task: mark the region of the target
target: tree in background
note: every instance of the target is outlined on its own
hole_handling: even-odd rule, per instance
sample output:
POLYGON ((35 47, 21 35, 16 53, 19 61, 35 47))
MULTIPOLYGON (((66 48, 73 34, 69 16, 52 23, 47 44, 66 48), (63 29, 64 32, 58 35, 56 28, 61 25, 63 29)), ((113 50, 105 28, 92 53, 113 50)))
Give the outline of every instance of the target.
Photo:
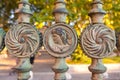
MULTIPOLYGON (((67 4, 67 9, 69 10, 69 14, 67 22, 69 23, 72 22, 78 25, 79 23, 79 27, 83 26, 84 24, 88 23, 89 17, 87 16, 91 6, 90 5, 90 4, 92 0, 65 0, 67 4)), ((35 6, 31 7, 35 10, 35 12, 32 19, 33 22, 43 22, 47 21, 48 23, 48 21, 53 22, 54 18, 53 20, 52 12, 54 7, 54 4, 55 0, 30 0, 30 2, 35 6)), ((108 14, 105 17, 105 24, 109 25, 114 26, 115 29, 118 28, 117 30, 119 29, 119 25, 120 23, 118 22, 120 18, 119 16, 120 14, 120 0, 103 0, 104 5, 104 9, 106 10, 108 14)), ((18 5, 17 4, 19 0, 0 0, 0 23, 5 23, 3 24, 7 23, 7 21, 13 16, 10 16, 12 12, 14 12, 18 5)))

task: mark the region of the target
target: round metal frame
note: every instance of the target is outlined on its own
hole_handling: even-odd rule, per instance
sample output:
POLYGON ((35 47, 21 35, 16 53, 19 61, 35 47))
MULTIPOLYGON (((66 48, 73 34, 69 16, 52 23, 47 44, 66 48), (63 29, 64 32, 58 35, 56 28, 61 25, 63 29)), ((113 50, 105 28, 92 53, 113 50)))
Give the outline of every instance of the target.
POLYGON ((59 23, 55 24, 50 27, 46 30, 43 38, 43 42, 44 46, 50 55, 54 56, 55 57, 66 57, 70 55, 75 49, 77 45, 77 36, 74 30, 66 24, 62 23, 59 23))
POLYGON ((29 57, 34 54, 35 54, 38 49, 40 44, 40 40, 38 32, 34 27, 35 26, 33 26, 29 24, 21 23, 19 24, 13 25, 9 31, 7 33, 5 39, 5 43, 9 53, 17 57, 29 57))
POLYGON ((93 24, 95 25, 90 25, 85 29, 83 31, 80 38, 80 43, 83 50, 87 56, 94 58, 102 58, 106 57, 112 52, 115 47, 116 42, 115 37, 115 33, 114 31, 103 24, 93 24))

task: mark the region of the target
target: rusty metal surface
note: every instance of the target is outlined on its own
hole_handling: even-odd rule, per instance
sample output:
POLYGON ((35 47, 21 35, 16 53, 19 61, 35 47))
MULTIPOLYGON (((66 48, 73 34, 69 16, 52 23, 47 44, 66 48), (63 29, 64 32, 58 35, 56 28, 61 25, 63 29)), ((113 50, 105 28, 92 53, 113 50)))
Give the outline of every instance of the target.
POLYGON ((0 51, 2 51, 3 50, 5 46, 5 42, 4 41, 6 33, 3 29, 4 28, 0 28, 0 51))
POLYGON ((10 54, 11 54, 17 57, 29 57, 31 55, 35 54, 37 49, 38 49, 40 41, 38 32, 37 32, 35 28, 34 30, 34 27, 29 24, 22 23, 20 24, 15 25, 7 32, 5 40, 6 46, 10 54))
POLYGON ((100 0, 93 0, 91 5, 92 9, 90 11, 88 15, 90 16, 90 21, 91 21, 89 26, 82 32, 81 39, 80 44, 81 42, 81 46, 85 54, 91 58, 92 58, 92 62, 90 66, 89 67, 89 71, 92 73, 91 80, 103 80, 103 77, 101 76, 105 71, 106 73, 106 69, 107 69, 103 64, 101 60, 101 59, 106 57, 112 52, 115 47, 116 41, 115 32, 108 27, 105 26, 103 20, 104 16, 106 13, 107 12, 103 10, 102 5, 102 1, 100 0))
POLYGON ((120 33, 116 33, 116 46, 119 51, 120 51, 120 33))
POLYGON ((107 27, 103 24, 96 24, 92 25, 89 25, 82 33, 80 41, 81 46, 87 56, 88 55, 89 57, 96 58, 102 58, 107 57, 114 48, 116 42, 115 39, 115 35, 114 31, 107 27))
POLYGON ((55 57, 66 57, 70 55, 75 49, 77 45, 77 37, 75 32, 72 28, 67 25, 63 23, 58 23, 54 25, 47 29, 44 35, 43 42, 44 45, 46 49, 49 53, 51 55, 55 57))

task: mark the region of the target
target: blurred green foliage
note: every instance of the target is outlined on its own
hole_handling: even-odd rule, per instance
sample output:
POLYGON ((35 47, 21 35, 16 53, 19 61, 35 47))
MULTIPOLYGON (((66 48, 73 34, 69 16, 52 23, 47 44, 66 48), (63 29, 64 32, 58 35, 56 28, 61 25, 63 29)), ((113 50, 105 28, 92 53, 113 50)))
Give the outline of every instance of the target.
MULTIPOLYGON (((88 13, 91 7, 90 2, 91 4, 92 0, 64 0, 66 1, 66 5, 69 12, 68 19, 70 23, 70 21, 72 22, 76 21, 80 23, 81 24, 85 23, 87 19, 88 20, 89 20, 88 13)), ((41 22, 48 21, 53 21, 54 19, 52 15, 52 13, 54 6, 54 2, 57 0, 29 0, 31 4, 33 4, 36 9, 35 8, 35 12, 32 19, 34 19, 33 21, 41 22)), ((107 17, 104 17, 108 19, 106 20, 109 20, 109 24, 105 19, 105 24, 110 25, 112 25, 115 29, 119 30, 119 27, 120 23, 118 22, 120 19, 120 0, 102 0, 103 4, 104 3, 103 7, 107 12, 107 17)), ((7 22, 5 21, 9 18, 10 14, 10 11, 13 10, 17 9, 18 5, 18 1, 20 0, 0 0, 0 23, 7 22)))

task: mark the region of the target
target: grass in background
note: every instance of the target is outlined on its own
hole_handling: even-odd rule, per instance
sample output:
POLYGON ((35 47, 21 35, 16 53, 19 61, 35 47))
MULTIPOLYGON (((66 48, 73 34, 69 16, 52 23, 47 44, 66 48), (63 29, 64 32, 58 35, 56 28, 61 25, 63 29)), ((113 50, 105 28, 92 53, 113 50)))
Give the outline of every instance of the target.
POLYGON ((105 58, 103 59, 103 63, 109 64, 116 63, 120 63, 120 56, 115 56, 117 57, 113 57, 105 58))
MULTIPOLYGON (((91 59, 86 56, 87 57, 84 57, 78 60, 73 60, 68 58, 67 60, 66 58, 66 60, 68 64, 91 64, 91 59)), ((106 64, 115 64, 120 63, 120 56, 115 56, 117 57, 110 57, 102 59, 103 63, 106 64)))

